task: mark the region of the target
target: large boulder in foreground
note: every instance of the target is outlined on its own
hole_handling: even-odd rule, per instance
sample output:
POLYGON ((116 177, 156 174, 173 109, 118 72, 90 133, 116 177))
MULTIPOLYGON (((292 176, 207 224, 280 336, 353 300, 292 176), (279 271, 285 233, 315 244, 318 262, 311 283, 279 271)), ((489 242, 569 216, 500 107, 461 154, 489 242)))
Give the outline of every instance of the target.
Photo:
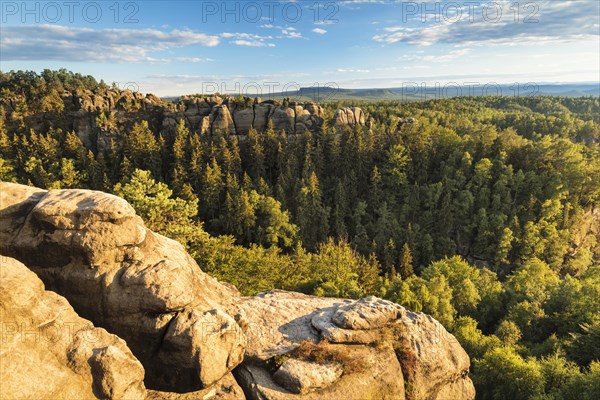
POLYGON ((78 316, 66 300, 58 294, 45 290, 42 281, 22 263, 7 257, 0 257, 0 324, 2 331, 2 343, 0 355, 0 399, 123 399, 130 400, 147 398, 144 383, 144 369, 128 348, 123 340, 101 328, 94 327, 92 323, 78 316))
POLYGON ((182 392, 199 390, 214 384, 241 362, 244 354, 245 338, 236 321, 234 304, 239 296, 235 288, 220 283, 203 272, 179 243, 149 231, 126 200, 105 193, 86 190, 57 190, 45 191, 21 185, 0 182, 0 239, 3 245, 0 251, 23 262, 41 278, 48 288, 66 297, 78 314, 124 339, 146 370, 146 386, 155 389, 182 392))
POLYGON ((372 297, 356 301, 314 297, 301 294, 276 290, 243 299, 240 305, 247 324, 248 345, 245 362, 233 372, 252 399, 395 399, 429 399, 448 400, 473 399, 475 394, 472 382, 468 377, 469 358, 456 339, 432 318, 424 314, 411 312, 396 304, 372 297))

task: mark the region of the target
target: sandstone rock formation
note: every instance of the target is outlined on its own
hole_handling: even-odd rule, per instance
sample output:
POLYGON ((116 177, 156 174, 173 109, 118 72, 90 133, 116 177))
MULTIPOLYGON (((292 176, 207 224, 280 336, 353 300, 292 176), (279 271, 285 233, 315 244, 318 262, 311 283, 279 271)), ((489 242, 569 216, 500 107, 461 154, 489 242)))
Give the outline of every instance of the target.
POLYGON ((432 318, 421 313, 411 312, 396 304, 372 297, 356 301, 320 298, 294 293, 275 290, 242 300, 240 307, 247 323, 248 346, 246 352, 246 361, 233 372, 242 386, 246 387, 251 399, 401 399, 473 399, 475 394, 472 383, 468 377, 469 359, 457 340, 432 318), (294 349, 306 342, 313 343, 314 349, 325 362, 317 363, 307 358, 305 353, 296 354, 294 349), (273 364, 282 357, 287 360, 274 369, 273 364), (332 360, 326 359, 329 352, 332 360))
POLYGON ((281 364, 273 375, 274 380, 283 387, 294 393, 302 394, 314 389, 321 389, 329 386, 339 379, 344 371, 341 363, 332 362, 326 363, 316 363, 294 358, 290 358, 281 364))
POLYGON ((204 134, 214 134, 219 131, 234 135, 242 136, 247 135, 252 128, 261 133, 267 130, 270 121, 275 131, 293 134, 301 133, 309 130, 315 132, 323 125, 323 109, 314 103, 300 104, 292 103, 288 106, 276 105, 271 102, 266 102, 250 104, 248 100, 244 103, 237 102, 232 98, 223 100, 219 97, 215 96, 203 100, 196 97, 183 99, 186 111, 166 113, 163 122, 163 128, 174 127, 179 119, 184 119, 191 130, 200 132, 204 134), (203 103, 203 107, 198 106, 203 103))
POLYGON ((91 322, 79 317, 65 299, 54 292, 46 291, 42 282, 33 272, 16 260, 3 256, 0 260, 0 324, 2 331, 2 343, 0 355, 0 398, 5 399, 146 399, 146 391, 143 383, 144 369, 128 348, 123 340, 101 328, 95 328, 91 322))
MULTIPOLYGON (((110 89, 101 91, 79 90, 70 92, 66 91, 61 95, 64 107, 61 119, 43 112, 33 114, 26 117, 27 126, 42 134, 52 128, 75 132, 89 150, 107 151, 121 144, 120 135, 130 130, 136 122, 147 121, 152 132, 167 134, 172 133, 181 119, 190 131, 205 134, 214 134, 222 132, 243 137, 253 128, 260 133, 265 132, 271 123, 275 131, 290 134, 300 134, 307 131, 318 132, 324 124, 325 117, 324 108, 314 102, 300 103, 286 99, 283 103, 273 100, 262 101, 258 99, 212 96, 184 96, 176 102, 167 102, 152 94, 143 94, 129 90, 110 89), (110 118, 110 123, 98 122, 104 118, 110 118)), ((331 123, 339 130, 365 125, 370 126, 370 121, 359 107, 346 107, 336 111, 331 123)))
MULTIPOLYGON (((179 244, 148 230, 128 203, 115 196, 88 190, 43 190, 15 184, 0 183, 0 252, 23 262, 41 278, 48 288, 66 297, 78 314, 124 339, 146 370, 145 382, 152 399, 222 398, 289 399, 474 399, 474 388, 468 376, 469 358, 453 336, 431 317, 409 311, 396 304, 372 297, 357 301, 316 297, 276 290, 245 298, 240 297, 235 288, 217 281, 204 273, 179 244)), ((104 352, 98 362, 104 366, 110 357, 119 358, 112 350, 104 352)), ((89 353, 84 353, 76 359, 84 359, 89 353)))
POLYGON ((357 107, 344 107, 336 111, 333 118, 333 122, 334 126, 338 129, 343 129, 347 127, 352 128, 356 126, 364 126, 366 123, 365 115, 361 108, 357 107))
POLYGON ((86 190, 62 190, 44 191, 2 182, 0 186, 0 238, 3 244, 2 253, 17 258, 38 274, 48 288, 66 297, 79 314, 126 340, 133 352, 146 368, 146 385, 155 389, 186 391, 202 389, 216 382, 242 361, 246 339, 233 317, 235 309, 232 305, 238 296, 237 291, 200 272, 197 265, 178 243, 149 231, 127 202, 115 196, 86 190))
MULTIPOLYGON (((162 120, 161 116, 166 110, 166 104, 157 96, 150 94, 145 95, 141 93, 128 90, 111 89, 101 94, 86 90, 81 90, 63 93, 62 98, 64 105, 65 117, 64 125, 56 127, 75 132, 88 148, 109 149, 116 134, 116 126, 112 129, 98 124, 96 118, 101 114, 111 115, 123 125, 129 126, 138 121, 145 120, 152 122, 151 126, 158 128, 158 120, 162 120), (96 142, 91 141, 96 138, 96 142)), ((36 127, 35 131, 44 131, 51 126, 46 126, 51 120, 42 116, 37 124, 33 121, 28 121, 30 125, 36 127)))

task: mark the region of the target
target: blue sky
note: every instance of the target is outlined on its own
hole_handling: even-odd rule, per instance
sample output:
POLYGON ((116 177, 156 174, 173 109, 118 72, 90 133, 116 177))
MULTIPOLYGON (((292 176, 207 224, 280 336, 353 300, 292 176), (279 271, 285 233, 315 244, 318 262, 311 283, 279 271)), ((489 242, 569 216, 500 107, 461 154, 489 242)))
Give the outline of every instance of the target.
POLYGON ((86 1, 67 3, 59 0, 54 2, 1 1, 0 70, 29 69, 36 70, 65 68, 111 82, 164 96, 215 91, 278 91, 285 87, 292 90, 300 86, 334 86, 346 88, 399 87, 406 83, 464 82, 468 83, 587 82, 600 80, 600 2, 593 0, 563 1, 457 1, 423 2, 367 0, 347 1, 86 1))

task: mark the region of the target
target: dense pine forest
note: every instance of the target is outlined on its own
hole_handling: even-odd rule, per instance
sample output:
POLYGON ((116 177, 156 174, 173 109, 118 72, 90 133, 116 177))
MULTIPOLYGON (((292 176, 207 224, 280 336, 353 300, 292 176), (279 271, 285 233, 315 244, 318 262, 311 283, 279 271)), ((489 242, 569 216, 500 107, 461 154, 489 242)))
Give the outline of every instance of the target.
MULTIPOLYGON (((151 228, 182 243, 205 271, 237 286, 244 295, 279 287, 316 295, 355 298, 372 294, 432 315, 457 337, 473 360, 472 375, 479 399, 596 399, 600 397, 600 103, 599 97, 470 97, 412 102, 329 102, 323 104, 325 122, 319 131, 290 135, 272 128, 240 137, 228 133, 200 134, 182 121, 170 129, 160 129, 136 110, 135 102, 123 106, 135 116, 123 118, 109 111, 91 111, 96 126, 113 131, 115 140, 105 147, 80 137, 66 124, 68 103, 74 94, 87 90, 99 96, 119 90, 89 76, 48 70, 42 73, 20 72, 0 73, 0 179, 48 188, 86 188, 111 192, 128 200, 151 228), (369 118, 371 124, 340 130, 327 123, 336 109, 358 105, 369 118)), ((165 108, 180 108, 179 100, 161 101, 165 108)))

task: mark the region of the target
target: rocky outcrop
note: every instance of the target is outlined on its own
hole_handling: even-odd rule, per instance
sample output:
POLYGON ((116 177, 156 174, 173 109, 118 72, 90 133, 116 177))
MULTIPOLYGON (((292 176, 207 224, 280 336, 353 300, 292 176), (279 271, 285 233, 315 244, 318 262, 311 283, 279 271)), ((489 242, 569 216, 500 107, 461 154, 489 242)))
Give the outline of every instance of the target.
POLYGON ((469 358, 457 341, 437 321, 423 314, 411 312, 396 304, 372 297, 358 301, 318 298, 290 292, 272 291, 249 298, 244 298, 240 305, 248 325, 247 329, 248 343, 245 362, 233 372, 251 399, 317 399, 321 398, 342 399, 473 399, 475 394, 472 383, 468 377, 469 358), (309 342, 310 351, 296 351, 309 342), (320 355, 311 359, 311 351, 320 355), (278 366, 277 360, 286 360, 278 366))
MULTIPOLYGON (((98 123, 97 118, 102 114, 109 115, 122 126, 131 127, 133 123, 145 120, 150 122, 152 127, 158 129, 158 123, 167 105, 158 97, 151 94, 144 94, 127 90, 110 89, 103 92, 95 92, 88 90, 81 90, 63 93, 62 98, 64 105, 64 113, 65 117, 62 126, 55 126, 67 130, 74 131, 88 148, 97 149, 101 151, 108 150, 115 140, 117 133, 117 126, 108 127, 98 123)), ((44 124, 51 120, 43 117, 40 123, 44 124)), ((38 131, 45 131, 47 127, 39 126, 38 131)), ((36 125, 32 121, 28 121, 32 125, 36 125)))
POLYGON ((58 294, 45 290, 42 282, 32 271, 16 260, 6 257, 0 257, 0 324, 2 331, 2 350, 0 354, 0 398, 5 399, 143 399, 147 397, 143 381, 144 369, 128 348, 123 340, 101 328, 97 328, 89 321, 78 316, 66 300, 58 294))
POLYGON ((197 265, 178 243, 149 231, 127 202, 115 196, 87 190, 54 190, 48 192, 10 183, 0 183, 0 236, 3 244, 2 253, 19 259, 35 272, 49 288, 66 297, 79 314, 126 340, 133 352, 146 368, 146 383, 149 388, 177 391, 199 390, 215 383, 241 362, 244 353, 245 337, 234 320, 237 291, 200 272, 197 265))
MULTIPOLYGON (((80 315, 124 339, 146 370, 145 382, 153 399, 223 398, 282 399, 473 399, 473 385, 468 377, 469 359, 454 337, 432 318, 424 314, 411 312, 396 304, 372 297, 357 301, 316 297, 276 290, 245 298, 240 297, 235 288, 217 281, 204 273, 179 244, 147 229, 128 203, 115 196, 88 190, 44 190, 0 182, 0 252, 23 262, 39 276, 48 288, 64 296, 80 315)), ((98 363, 108 365, 103 360, 118 356, 108 351, 98 363)), ((81 360, 91 353, 82 352, 81 360)))
POLYGON ((339 109, 334 113, 333 122, 334 126, 339 130, 347 128, 353 128, 356 126, 364 126, 366 123, 365 115, 361 108, 357 107, 346 107, 339 109))
POLYGON ((293 393, 302 394, 315 389, 322 389, 328 387, 339 379, 343 372, 343 365, 337 362, 317 363, 294 358, 290 358, 280 365, 273 375, 274 380, 281 386, 288 389, 293 393))
POLYGON ((219 97, 213 96, 203 100, 196 97, 182 99, 186 112, 176 112, 166 113, 163 122, 163 127, 168 128, 176 126, 178 120, 184 118, 190 129, 205 134, 214 134, 218 132, 224 132, 232 135, 245 136, 252 128, 260 133, 265 132, 271 123, 275 131, 296 134, 308 131, 317 132, 323 124, 323 108, 314 103, 301 104, 293 103, 286 105, 277 105, 272 102, 258 102, 258 98, 253 105, 247 98, 245 102, 239 102, 232 98, 223 100, 219 97))
MULTIPOLYGON (((167 102, 154 95, 118 89, 99 89, 95 91, 87 90, 64 91, 61 96, 63 103, 62 112, 58 115, 54 113, 34 112, 25 118, 27 126, 39 133, 44 133, 51 129, 60 129, 75 132, 88 149, 95 151, 108 151, 121 145, 123 135, 130 131, 135 123, 146 121, 153 133, 168 135, 173 133, 180 121, 184 121, 189 131, 207 134, 225 133, 243 138, 252 129, 263 134, 271 124, 275 131, 290 134, 301 134, 308 131, 317 132, 324 126, 325 114, 323 107, 314 102, 298 103, 285 98, 283 102, 272 100, 261 101, 258 97, 253 100, 247 97, 193 96, 184 96, 176 102, 167 102)), ((357 107, 337 109, 331 122, 339 131, 357 126, 370 126, 369 120, 361 109, 357 107)), ((9 131, 18 128, 9 117, 8 124, 9 131)))
POLYGON ((293 108, 282 106, 278 106, 274 111, 271 118, 273 124, 273 128, 277 131, 283 131, 291 133, 295 132, 295 111, 293 108))

